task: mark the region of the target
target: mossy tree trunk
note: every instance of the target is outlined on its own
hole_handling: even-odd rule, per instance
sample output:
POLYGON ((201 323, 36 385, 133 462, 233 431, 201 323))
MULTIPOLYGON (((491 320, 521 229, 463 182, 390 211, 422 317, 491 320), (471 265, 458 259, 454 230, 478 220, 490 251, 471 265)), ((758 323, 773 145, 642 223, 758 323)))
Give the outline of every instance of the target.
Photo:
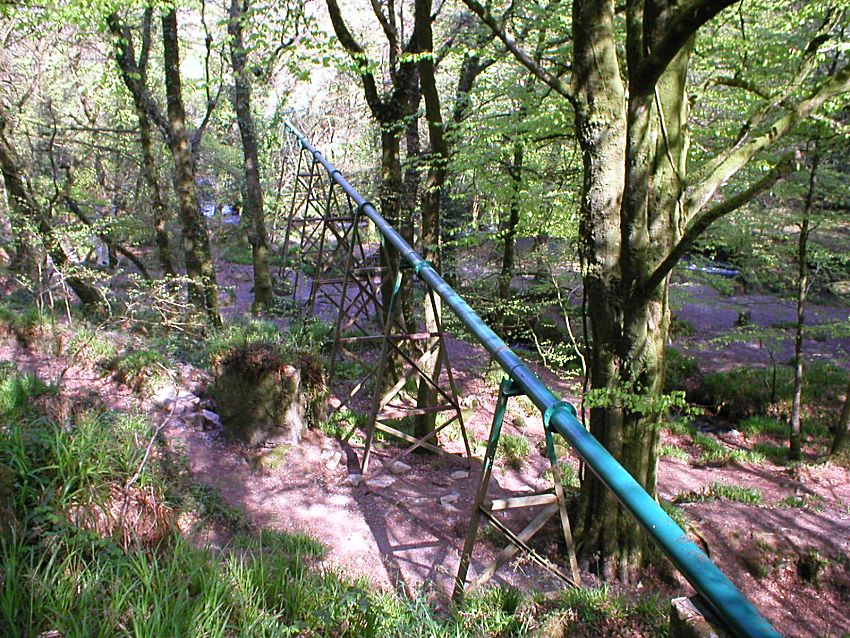
MULTIPOLYGON (((440 97, 436 81, 432 24, 432 0, 416 0, 414 24, 415 51, 419 54, 418 70, 421 90, 425 103, 425 112, 429 135, 430 151, 427 157, 427 173, 421 197, 421 255, 440 273, 442 268, 439 244, 441 231, 441 201, 445 183, 449 149, 445 138, 440 97)), ((441 310, 440 298, 435 295, 433 304, 430 296, 426 294, 422 304, 426 331, 435 335, 441 326, 441 310)), ((420 379, 417 394, 417 408, 433 408, 438 402, 437 390, 424 379, 420 379)), ((421 437, 433 432, 436 426, 436 412, 417 416, 415 423, 415 436, 421 437)), ((442 362, 443 353, 439 350, 424 364, 424 372, 432 378, 439 374, 442 362)), ((428 347, 434 347, 437 337, 432 337, 428 347)))
POLYGON ((172 8, 162 13, 163 51, 167 104, 168 140, 175 167, 175 188, 178 198, 179 219, 181 224, 184 256, 189 283, 188 298, 191 305, 203 314, 210 325, 218 327, 221 323, 215 268, 211 257, 210 246, 205 221, 201 214, 196 190, 194 165, 189 137, 187 132, 185 109, 183 103, 176 9, 172 8))
POLYGON ((174 275, 175 271, 171 257, 170 241, 167 229, 168 212, 163 197, 154 150, 152 112, 164 136, 168 137, 167 123, 153 103, 146 88, 146 81, 151 42, 151 33, 153 9, 147 8, 143 14, 141 48, 137 59, 131 30, 119 20, 116 13, 107 17, 107 23, 114 40, 114 56, 123 82, 131 95, 139 126, 139 138, 142 155, 142 171, 149 193, 155 242, 157 246, 157 257, 164 274, 174 275))
POLYGON ((251 107, 251 86, 250 77, 247 71, 247 52, 243 38, 243 23, 249 8, 249 0, 231 0, 229 13, 228 30, 230 41, 231 62, 234 76, 233 102, 242 143, 245 181, 244 214, 249 224, 249 239, 252 249, 252 258, 254 278, 254 305, 258 308, 269 308, 273 302, 273 294, 269 264, 269 242, 265 221, 262 188, 260 178, 259 155, 255 125, 251 107))
MULTIPOLYGON (((846 66, 826 77, 802 100, 767 103, 744 125, 738 138, 687 176, 688 130, 687 70, 694 39, 700 28, 734 2, 722 0, 627 2, 622 26, 613 0, 575 0, 572 4, 571 60, 561 60, 555 69, 571 68, 568 78, 532 57, 479 0, 462 0, 495 34, 516 59, 565 101, 575 114, 575 131, 584 160, 579 238, 584 291, 589 303, 591 341, 591 431, 650 494, 655 490, 659 411, 664 402, 660 396, 664 367, 664 349, 669 323, 668 284, 671 271, 697 238, 714 222, 752 200, 791 170, 793 154, 787 152, 757 179, 724 198, 718 197, 723 186, 763 150, 775 145, 800 121, 810 116, 830 98, 850 90, 850 67, 846 66)), ((588 474, 581 488, 576 526, 581 558, 608 578, 630 579, 643 562, 643 535, 594 475, 588 474)), ((829 14, 814 34, 798 68, 773 95, 798 85, 814 71, 817 52, 836 24, 837 14, 829 14)))

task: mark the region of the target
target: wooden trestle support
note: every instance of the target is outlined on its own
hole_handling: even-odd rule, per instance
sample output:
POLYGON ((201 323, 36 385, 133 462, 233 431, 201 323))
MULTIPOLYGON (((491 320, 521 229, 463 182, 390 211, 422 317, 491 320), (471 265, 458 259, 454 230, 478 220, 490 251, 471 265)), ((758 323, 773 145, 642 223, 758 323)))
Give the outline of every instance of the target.
MULTIPOLYGON (((341 191, 316 156, 300 147, 284 242, 287 258, 284 266, 293 282, 293 299, 306 299, 304 318, 314 315, 318 310, 335 315, 328 375, 333 376, 342 358, 364 364, 359 350, 372 344, 381 346, 376 364, 368 367, 336 409, 349 406, 356 395, 369 388, 372 394, 360 471, 367 474, 376 434, 380 430, 407 445, 381 467, 387 467, 420 447, 436 453, 443 453, 435 437, 454 422, 459 426, 467 458, 472 456, 457 392, 435 291, 416 278, 410 268, 390 268, 380 264, 389 264, 384 243, 372 240, 369 221, 346 193, 341 191), (403 286, 422 286, 418 293, 428 302, 437 321, 436 332, 405 330, 398 306, 398 295, 403 286), (435 429, 419 437, 401 430, 398 422, 414 416, 441 413, 448 415, 435 429), (436 394, 436 404, 419 408, 405 390, 412 381, 429 385, 436 394), (380 291, 389 289, 388 282, 392 281, 390 298, 385 302, 380 291)), ((453 598, 462 598, 482 516, 511 541, 477 577, 474 584, 484 584, 520 550, 566 583, 577 586, 580 580, 552 434, 546 427, 546 450, 552 469, 554 491, 485 502, 508 400, 521 394, 508 379, 501 384, 482 471, 455 582, 453 598), (531 547, 530 541, 554 515, 558 514, 571 565, 569 576, 531 547), (542 506, 540 511, 521 532, 513 533, 494 512, 542 506)), ((353 426, 345 438, 354 434, 353 426)))
MULTIPOLYGON (((453 423, 458 425, 468 459, 471 453, 440 317, 438 301, 433 291, 413 277, 409 268, 391 268, 382 264, 391 264, 384 242, 370 241, 369 221, 346 193, 341 190, 314 155, 301 148, 298 158, 284 244, 287 255, 296 254, 294 259, 287 259, 286 266, 293 283, 293 298, 304 299, 306 288, 305 318, 320 312, 334 314, 333 344, 330 352, 329 377, 334 375, 342 358, 363 365, 363 357, 356 351, 373 344, 381 348, 377 360, 353 385, 336 410, 350 406, 353 399, 367 388, 372 391, 361 470, 364 474, 368 471, 376 430, 404 442, 405 448, 383 466, 386 467, 420 447, 439 453, 444 452, 437 444, 436 436, 453 423), (403 285, 425 288, 419 292, 430 305, 437 322, 436 331, 410 331, 403 324, 397 299, 403 285), (401 430, 400 422, 411 417, 440 413, 447 415, 437 427, 422 437, 401 430), (419 408, 405 390, 411 383, 428 385, 436 396, 435 404, 419 408), (381 291, 389 289, 388 282, 392 282, 392 294, 385 304, 381 291)), ((346 438, 354 433, 353 426, 346 438)))
POLYGON ((499 569, 521 550, 533 561, 550 572, 569 585, 577 587, 582 584, 577 562, 553 436, 548 424, 544 424, 547 456, 550 462, 554 487, 553 491, 493 500, 487 504, 487 493, 509 398, 523 395, 510 379, 504 379, 501 383, 482 468, 482 473, 474 501, 469 524, 454 586, 453 599, 458 602, 463 596, 476 539, 482 517, 510 541, 474 580, 473 585, 482 585, 491 579, 499 569), (555 565, 532 548, 529 542, 555 514, 559 516, 570 565, 570 575, 565 574, 555 565), (524 529, 516 533, 506 526, 494 513, 519 508, 538 507, 545 506, 524 529))

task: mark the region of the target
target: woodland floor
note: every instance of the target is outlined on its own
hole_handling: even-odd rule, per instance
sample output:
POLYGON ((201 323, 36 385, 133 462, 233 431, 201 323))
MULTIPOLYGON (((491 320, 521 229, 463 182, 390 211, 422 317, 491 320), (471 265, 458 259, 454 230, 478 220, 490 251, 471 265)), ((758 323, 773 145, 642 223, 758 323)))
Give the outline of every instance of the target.
MULTIPOLYGON (((443 456, 412 454, 403 459, 412 469, 398 475, 383 473, 394 481, 386 487, 343 485, 348 474, 358 471, 362 445, 355 442, 343 443, 318 431, 307 432, 302 445, 273 456, 228 443, 214 431, 203 431, 175 419, 164 428, 165 450, 186 457, 194 479, 217 488, 228 504, 243 511, 249 523, 278 530, 309 532, 328 546, 327 564, 368 579, 376 586, 396 589, 411 596, 423 592, 439 603, 450 594, 480 472, 481 441, 486 441, 496 396, 495 376, 488 373, 488 357, 481 348, 450 338, 449 351, 461 397, 468 407, 466 429, 473 443, 474 459, 463 458, 460 437, 446 443, 450 454, 443 456), (327 463, 339 451, 343 461, 327 463)), ((718 467, 697 464, 693 453, 688 461, 665 457, 659 469, 659 495, 668 500, 680 493, 705 491, 715 481, 761 489, 763 496, 759 506, 718 499, 682 504, 696 538, 720 567, 787 637, 847 635, 850 625, 850 470, 831 463, 805 463, 794 470, 768 462, 758 464, 734 463, 718 467), (799 564, 804 556, 815 556, 823 571, 815 584, 801 577, 799 564), (780 507, 781 500, 796 496, 817 506, 780 507)), ((695 331, 681 344, 710 368, 746 365, 770 358, 756 345, 718 346, 711 340, 729 329, 742 309, 749 309, 753 323, 781 321, 794 314, 791 303, 764 295, 723 298, 704 286, 680 286, 673 295, 679 315, 692 321, 695 331)), ((528 403, 512 400, 504 432, 523 435, 531 441, 531 456, 516 469, 498 458, 489 494, 493 498, 540 491, 552 486, 541 450, 543 431, 539 418, 528 403)), ((118 410, 140 405, 132 392, 86 368, 7 342, 0 345, 0 360, 14 360, 21 371, 35 373, 50 381, 61 377, 68 392, 105 395, 118 410)), ((518 558, 499 571, 494 582, 551 592, 561 586, 558 580, 526 559, 518 558)), ((245 314, 250 295, 250 267, 224 264, 220 282, 232 291, 226 313, 232 316, 245 314)), ((503 541, 497 533, 486 531, 478 537, 471 576, 496 554, 503 541)), ((536 549, 565 568, 554 519, 533 542, 536 549)), ((688 586, 664 581, 653 569, 634 591, 659 591, 670 597, 689 594, 688 586)), ((575 396, 573 383, 541 369, 536 371, 555 392, 571 400, 575 396)), ((847 343, 827 340, 807 345, 845 364, 847 343)), ((374 476, 399 450, 389 442, 378 442, 371 466, 374 476)), ((734 431, 716 433, 729 448, 750 448, 757 441, 734 431)), ((818 307, 809 316, 847 317, 847 308, 818 307)), ((665 433, 663 441, 689 450, 690 436, 665 433)), ((209 534, 197 542, 214 545, 227 543, 226 535, 209 534)), ((521 528, 536 512, 527 510, 509 523, 521 528)), ((145 400, 140 406, 161 421, 168 417, 145 400)), ((772 356, 787 358, 781 343, 772 356)), ((812 458, 824 451, 807 449, 812 458)))

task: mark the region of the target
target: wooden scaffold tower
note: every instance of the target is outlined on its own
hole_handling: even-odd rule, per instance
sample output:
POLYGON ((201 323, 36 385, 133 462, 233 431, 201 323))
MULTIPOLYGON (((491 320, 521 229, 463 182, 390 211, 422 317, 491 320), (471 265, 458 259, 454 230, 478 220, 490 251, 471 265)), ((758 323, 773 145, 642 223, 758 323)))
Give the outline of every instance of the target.
POLYGON ((386 466, 421 447, 434 452, 443 452, 437 443, 437 434, 454 424, 459 430, 467 457, 470 449, 439 312, 439 303, 434 291, 414 278, 412 270, 392 266, 388 245, 372 238, 376 236, 362 210, 338 184, 320 153, 302 140, 297 157, 290 160, 296 169, 283 249, 293 258, 287 259, 288 276, 292 279, 294 300, 303 304, 305 317, 318 314, 333 319, 334 326, 328 373, 333 376, 344 358, 366 368, 337 408, 350 407, 356 396, 371 390, 364 451, 361 460, 361 470, 367 473, 377 430, 391 436, 406 446, 386 466), (400 292, 405 286, 428 303, 437 328, 429 332, 407 325, 400 310, 400 292), (429 424, 424 432, 404 431, 407 424, 424 421, 429 424), (431 401, 422 406, 410 387, 422 388, 431 401), (371 346, 378 346, 377 358, 370 361, 362 350, 371 346))

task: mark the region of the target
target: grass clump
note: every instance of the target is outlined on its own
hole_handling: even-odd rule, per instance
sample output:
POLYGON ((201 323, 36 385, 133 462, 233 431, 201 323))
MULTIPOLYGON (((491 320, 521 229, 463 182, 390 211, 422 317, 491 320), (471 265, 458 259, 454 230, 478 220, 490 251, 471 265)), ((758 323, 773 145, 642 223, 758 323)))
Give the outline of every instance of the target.
POLYGON ((508 463, 513 469, 520 469, 525 461, 529 456, 531 452, 531 445, 528 439, 521 435, 513 435, 505 433, 500 437, 500 445, 508 463))
POLYGON ((655 594, 635 599, 613 594, 607 584, 599 587, 568 589, 562 594, 559 602, 566 610, 555 614, 563 628, 563 633, 558 635, 570 635, 574 627, 583 635, 666 635, 667 627, 667 602, 655 594))
POLYGON ((169 364, 165 356, 160 351, 153 349, 143 349, 124 352, 104 362, 103 367, 107 370, 112 372, 115 380, 127 386, 137 393, 148 392, 169 380, 169 364))
POLYGON ((754 505, 761 503, 763 495, 759 489, 742 487, 722 482, 715 481, 709 486, 701 490, 688 492, 677 495, 673 500, 674 504, 689 502, 700 502, 718 499, 722 499, 737 502, 754 505))
POLYGON ((90 365, 98 365, 115 357, 118 353, 117 348, 110 338, 100 330, 88 324, 81 324, 70 339, 66 347, 66 356, 75 361, 82 361, 90 365))
POLYGON ((705 464, 713 464, 722 465, 734 462, 741 463, 746 463, 759 464, 765 462, 765 457, 759 451, 734 448, 730 448, 712 436, 697 432, 692 435, 692 440, 693 444, 701 449, 701 454, 699 458, 699 462, 705 464))
POLYGON ((822 511, 823 507, 823 498, 815 494, 805 494, 801 496, 791 495, 786 497, 777 502, 777 506, 781 508, 798 509, 810 509, 817 512, 822 511))
POLYGON ((664 424, 665 429, 670 433, 676 435, 694 435, 698 430, 690 419, 682 418, 675 418, 664 424))
POLYGON ((38 377, 31 375, 21 375, 15 369, 12 363, 6 362, 0 362, 0 425, 7 419, 10 423, 13 417, 20 417, 29 412, 33 409, 33 401, 44 395, 56 392, 54 388, 45 383, 38 377))
POLYGON ((683 509, 667 501, 660 500, 659 504, 668 516, 683 530, 688 530, 690 526, 690 522, 688 519, 686 514, 683 509))
POLYGON ((757 435, 766 435, 787 438, 790 430, 787 422, 772 417, 761 415, 756 415, 747 418, 740 422, 736 427, 739 431, 748 436, 757 435))
POLYGON ((672 458, 684 461, 686 462, 690 460, 690 457, 686 450, 678 446, 669 444, 665 444, 660 446, 658 454, 660 458, 672 458))
POLYGON ((762 442, 754 444, 752 452, 760 455, 776 465, 786 465, 789 460, 789 451, 787 445, 782 446, 770 443, 762 442))
POLYGON ((325 434, 333 438, 341 439, 347 435, 352 429, 361 428, 365 428, 368 420, 368 415, 364 413, 356 412, 347 407, 343 407, 333 412, 328 418, 318 423, 317 427, 325 434))
MULTIPOLYGON (((533 602, 515 590, 500 588, 472 592, 450 618, 436 616, 422 595, 412 601, 387 592, 372 592, 366 582, 351 580, 319 565, 327 549, 311 536, 262 530, 255 535, 243 524, 227 548, 215 552, 193 547, 180 536, 174 523, 180 504, 171 496, 175 488, 167 478, 158 453, 143 461, 152 428, 143 418, 100 412, 81 415, 67 427, 52 422, 43 415, 25 411, 47 387, 33 378, 19 376, 4 367, 0 395, 0 468, 14 486, 10 530, 0 536, 0 635, 41 635, 51 632, 70 638, 97 636, 335 636, 339 637, 523 635, 534 620, 533 602), (151 510, 162 524, 151 535, 151 510)), ((213 489, 196 488, 182 505, 204 508, 206 517, 239 519, 213 489)))
MULTIPOLYGON (((581 482, 575 467, 568 462, 559 462, 558 467, 560 477, 560 481, 563 488, 568 491, 577 491, 581 487, 581 482)), ((547 480, 553 480, 552 469, 548 469, 543 472, 542 477, 547 480)))

